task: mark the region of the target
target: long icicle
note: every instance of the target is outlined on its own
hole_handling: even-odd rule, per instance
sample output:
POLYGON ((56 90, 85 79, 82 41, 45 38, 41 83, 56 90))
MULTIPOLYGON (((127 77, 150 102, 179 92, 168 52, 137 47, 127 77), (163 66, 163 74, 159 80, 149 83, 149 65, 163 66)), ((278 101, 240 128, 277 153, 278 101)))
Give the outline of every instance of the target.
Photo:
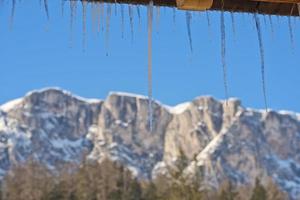
POLYGON ((133 17, 133 13, 131 5, 128 5, 128 11, 130 23, 131 37, 131 42, 133 43, 134 34, 134 30, 133 17))
POLYGON ((209 11, 206 10, 205 13, 206 13, 206 17, 208 29, 209 40, 211 41, 212 40, 212 36, 211 23, 209 12, 209 11))
POLYGON ((83 50, 85 53, 86 47, 86 39, 87 35, 86 28, 86 17, 87 7, 87 3, 86 1, 82 1, 82 44, 83 50))
POLYGON ((124 37, 124 8, 123 4, 119 5, 121 6, 121 35, 123 39, 124 37))
POLYGON ((193 52, 192 38, 191 33, 191 19, 192 17, 190 12, 186 11, 186 20, 187 30, 189 42, 189 44, 191 52, 193 52))
POLYGON ((111 9, 111 5, 109 4, 107 4, 107 8, 106 19, 106 31, 105 36, 106 52, 106 56, 108 56, 109 48, 109 39, 110 29, 110 25, 111 9))
POLYGON ((288 23, 289 31, 291 46, 293 50, 294 48, 294 37, 292 25, 291 19, 292 18, 288 17, 288 23))
POLYGON ((70 33, 69 46, 72 47, 73 45, 73 29, 75 17, 76 17, 77 3, 76 1, 70 1, 70 33))
POLYGON ((149 129, 151 133, 153 129, 153 116, 152 89, 152 36, 153 18, 153 1, 151 0, 147 8, 148 28, 148 113, 149 129))
POLYGON ((222 11, 221 14, 220 24, 221 34, 221 59, 223 71, 223 76, 224 86, 225 96, 226 100, 228 99, 228 91, 227 76, 227 72, 226 55, 226 41, 225 24, 224 11, 222 11))
POLYGON ((254 13, 255 24, 256 26, 258 39, 259 45, 260 54, 261 64, 261 69, 262 87, 264 100, 265 108, 266 112, 268 112, 267 96, 266 93, 265 75, 265 68, 264 51, 263 40, 261 30, 260 20, 257 14, 258 13, 254 13))
POLYGON ((232 29, 234 37, 236 36, 236 31, 235 20, 234 13, 232 12, 230 12, 231 19, 232 25, 232 29))

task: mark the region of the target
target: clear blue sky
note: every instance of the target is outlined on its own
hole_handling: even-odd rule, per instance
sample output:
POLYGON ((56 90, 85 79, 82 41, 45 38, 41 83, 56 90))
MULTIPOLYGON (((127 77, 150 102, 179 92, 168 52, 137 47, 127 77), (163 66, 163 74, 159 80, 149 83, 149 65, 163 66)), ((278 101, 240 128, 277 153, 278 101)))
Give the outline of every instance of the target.
MULTIPOLYGON (((106 57, 105 40, 105 19, 100 22, 104 24, 104 31, 98 35, 93 29, 91 6, 88 7, 87 18, 87 45, 85 53, 82 48, 82 19, 81 4, 78 4, 77 14, 73 32, 73 47, 70 49, 70 11, 68 2, 65 3, 64 16, 61 14, 61 0, 49 0, 49 7, 50 21, 47 20, 44 10, 39 4, 38 0, 17 1, 13 26, 10 27, 11 4, 12 0, 4 0, 0 5, 0 67, 1 71, 0 86, 0 104, 23 95, 30 90, 46 87, 57 86, 84 97, 105 98, 109 91, 122 91, 147 95, 147 24, 145 7, 141 7, 141 24, 138 23, 137 9, 133 7, 134 21, 134 38, 132 43, 127 5, 125 8, 125 27, 124 36, 122 40, 120 6, 116 16, 113 7, 110 26, 109 43, 109 55, 106 57)), ((191 27, 194 51, 190 53, 186 27, 185 13, 177 10, 175 24, 173 18, 173 10, 168 8, 160 8, 160 17, 154 12, 153 49, 153 92, 154 98, 166 104, 172 105, 192 99, 197 96, 206 95, 211 95, 219 99, 224 99, 223 79, 220 55, 220 12, 210 12, 211 27, 208 27, 205 13, 194 13, 191 27)), ((292 24, 294 36, 294 50, 291 46, 288 25, 286 17, 278 18, 273 16, 274 34, 272 34, 268 16, 265 25, 263 16, 260 16, 265 49, 267 93, 269 106, 273 109, 281 109, 292 110, 300 112, 300 91, 297 87, 300 83, 299 48, 299 22, 292 19, 292 24)), ((226 13, 226 25, 228 76, 229 94, 242 100, 245 107, 264 108, 261 83, 259 52, 254 20, 252 15, 244 14, 235 14, 235 21, 236 33, 233 33, 230 15, 226 13)))

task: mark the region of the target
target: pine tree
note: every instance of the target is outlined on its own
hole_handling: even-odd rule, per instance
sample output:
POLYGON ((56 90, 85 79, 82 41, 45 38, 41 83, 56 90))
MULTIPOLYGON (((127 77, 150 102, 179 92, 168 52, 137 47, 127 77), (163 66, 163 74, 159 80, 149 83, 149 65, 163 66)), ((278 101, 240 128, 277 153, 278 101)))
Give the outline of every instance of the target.
POLYGON ((259 179, 257 178, 256 177, 255 186, 253 190, 252 195, 250 199, 251 200, 267 200, 267 192, 263 185, 261 184, 259 179))

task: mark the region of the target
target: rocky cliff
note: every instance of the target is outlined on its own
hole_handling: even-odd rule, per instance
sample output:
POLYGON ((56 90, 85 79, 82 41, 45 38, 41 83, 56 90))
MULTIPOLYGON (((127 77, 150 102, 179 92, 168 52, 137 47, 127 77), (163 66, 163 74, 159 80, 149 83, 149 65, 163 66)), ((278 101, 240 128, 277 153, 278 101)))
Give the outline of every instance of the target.
POLYGON ((105 157, 122 162, 137 176, 150 179, 161 173, 166 174, 182 153, 189 159, 188 163, 183 172, 187 178, 194 179, 199 172, 206 183, 212 187, 217 187, 226 177, 236 184, 253 184, 255 178, 259 177, 263 180, 271 177, 282 189, 288 192, 292 199, 300 199, 300 116, 293 113, 271 111, 267 113, 242 107, 240 101, 236 99, 230 99, 226 102, 216 100, 211 97, 199 97, 190 102, 171 107, 163 105, 158 102, 154 103, 154 129, 150 133, 147 115, 148 101, 146 97, 123 93, 112 93, 104 100, 83 99, 60 89, 52 88, 28 93, 25 97, 6 103, 0 107, 0 176, 4 175, 10 167, 30 159, 36 159, 53 169, 61 162, 79 162, 86 157, 101 162, 105 157))

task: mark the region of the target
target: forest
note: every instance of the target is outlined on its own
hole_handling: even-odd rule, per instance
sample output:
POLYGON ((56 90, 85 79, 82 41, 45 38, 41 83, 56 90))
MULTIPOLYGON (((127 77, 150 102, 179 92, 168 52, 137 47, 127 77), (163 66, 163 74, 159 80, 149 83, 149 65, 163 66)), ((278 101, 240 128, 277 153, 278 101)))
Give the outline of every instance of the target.
POLYGON ((167 177, 163 176, 157 177, 153 181, 139 179, 133 176, 129 170, 120 164, 105 158, 101 163, 90 161, 86 161, 79 164, 69 163, 61 164, 55 171, 36 161, 31 160, 21 165, 13 167, 2 180, 0 200, 100 200, 285 200, 289 197, 279 189, 271 180, 264 184, 257 178, 254 186, 245 185, 241 186, 236 186, 225 179, 218 189, 208 189, 202 181, 197 178, 197 181, 191 182, 184 179, 180 170, 185 166, 183 162, 174 170, 170 174, 172 175, 167 177))

